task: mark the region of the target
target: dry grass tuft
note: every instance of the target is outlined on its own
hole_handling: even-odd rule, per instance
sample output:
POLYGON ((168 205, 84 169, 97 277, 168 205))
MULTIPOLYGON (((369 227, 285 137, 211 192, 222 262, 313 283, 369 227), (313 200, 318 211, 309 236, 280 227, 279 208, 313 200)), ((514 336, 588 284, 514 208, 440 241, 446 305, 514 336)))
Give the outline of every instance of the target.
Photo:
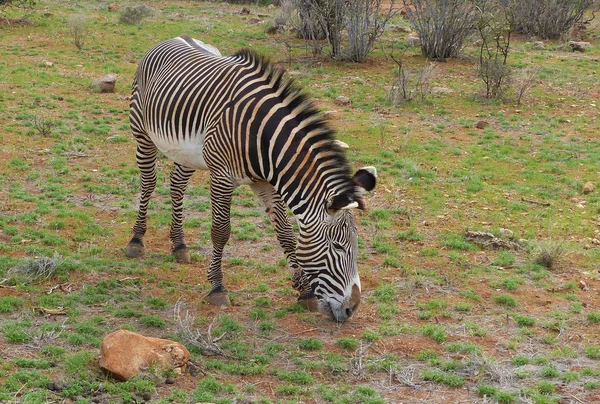
POLYGON ((20 266, 13 268, 10 272, 11 275, 22 277, 26 279, 25 283, 36 282, 40 282, 48 279, 55 275, 57 270, 64 262, 64 260, 60 254, 54 253, 53 257, 42 257, 28 260, 20 266))
POLYGON ((562 244, 554 242, 545 242, 537 245, 533 252, 533 262, 546 268, 550 270, 555 269, 565 252, 564 246, 562 244))

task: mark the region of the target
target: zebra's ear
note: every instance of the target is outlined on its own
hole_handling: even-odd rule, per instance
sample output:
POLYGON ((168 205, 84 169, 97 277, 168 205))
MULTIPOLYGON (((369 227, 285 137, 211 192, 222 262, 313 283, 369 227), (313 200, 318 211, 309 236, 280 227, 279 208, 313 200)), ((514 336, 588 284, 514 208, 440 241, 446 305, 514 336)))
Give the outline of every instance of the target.
POLYGON ((328 205, 327 209, 330 215, 334 215, 342 210, 354 208, 359 206, 358 202, 353 201, 348 194, 342 194, 334 197, 328 205))
POLYGON ((375 167, 370 166, 359 169, 353 176, 353 180, 357 186, 360 195, 371 191, 375 188, 376 184, 377 171, 375 167))

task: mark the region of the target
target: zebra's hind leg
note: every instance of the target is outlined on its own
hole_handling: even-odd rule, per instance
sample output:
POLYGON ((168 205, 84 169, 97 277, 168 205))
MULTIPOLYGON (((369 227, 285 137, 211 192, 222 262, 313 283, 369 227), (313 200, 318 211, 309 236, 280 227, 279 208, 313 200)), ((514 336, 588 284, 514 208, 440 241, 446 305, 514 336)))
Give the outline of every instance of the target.
POLYGON ((189 263, 191 259, 189 250, 184 241, 183 222, 183 202, 184 194, 187 188, 189 181, 195 170, 187 168, 176 163, 171 173, 170 182, 170 188, 172 207, 172 213, 170 233, 170 238, 173 246, 172 253, 178 262, 183 263, 189 263))
POLYGON ((126 253, 128 257, 134 258, 142 256, 145 250, 142 239, 146 232, 147 226, 146 221, 148 205, 152 194, 156 185, 156 164, 157 148, 150 142, 143 142, 138 139, 138 144, 136 154, 136 161, 140 171, 140 188, 141 192, 137 219, 133 228, 133 236, 128 245, 126 253))
POLYGON ((278 241, 284 251, 288 265, 292 273, 292 286, 301 293, 298 302, 310 311, 317 311, 317 300, 310 287, 308 280, 299 264, 295 253, 297 244, 296 240, 296 236, 293 230, 287 214, 286 205, 270 183, 260 181, 250 185, 254 191, 258 196, 265 208, 265 211, 269 217, 275 230, 278 241))
POLYGON ((227 290, 223 284, 222 263, 222 258, 223 250, 230 236, 231 227, 230 220, 230 209, 233 191, 235 188, 229 177, 218 176, 211 173, 211 184, 210 188, 212 211, 212 219, 211 236, 213 247, 211 263, 208 272, 208 279, 212 285, 212 289, 206 299, 210 304, 218 306, 230 306, 231 303, 227 293, 227 290))

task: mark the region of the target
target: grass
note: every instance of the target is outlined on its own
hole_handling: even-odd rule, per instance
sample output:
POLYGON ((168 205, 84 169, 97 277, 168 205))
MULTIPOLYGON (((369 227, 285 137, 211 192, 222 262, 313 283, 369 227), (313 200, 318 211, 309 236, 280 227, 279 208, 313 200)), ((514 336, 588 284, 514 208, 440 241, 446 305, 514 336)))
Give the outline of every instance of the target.
MULTIPOLYGON (((597 332, 600 298, 594 291, 599 254, 593 241, 599 191, 582 194, 584 182, 597 182, 599 114, 592 61, 599 55, 598 27, 588 26, 590 49, 582 55, 551 47, 541 53, 517 37, 507 60, 518 71, 531 64, 543 68, 518 111, 509 95, 503 102, 484 102, 477 96, 476 47, 466 46, 465 57, 437 63, 435 85, 455 89, 454 95, 437 94, 422 102, 413 100, 395 108, 385 101, 385 88, 395 79, 394 65, 383 50, 404 45, 409 23, 398 15, 376 45, 368 63, 357 65, 332 61, 320 54, 307 60, 305 43, 288 31, 269 36, 263 30, 282 10, 250 5, 250 16, 239 14, 240 6, 217 2, 154 1, 155 13, 132 25, 119 22, 119 13, 85 0, 77 3, 40 1, 29 25, 3 25, 0 70, 0 158, 0 338, 10 352, 28 352, 5 360, 0 366, 0 401, 44 402, 77 401, 139 402, 147 392, 151 402, 296 402, 383 403, 395 400, 394 389, 404 383, 426 386, 431 404, 445 402, 449 390, 456 401, 530 402, 543 403, 574 396, 592 403, 599 391, 597 332), (205 275, 210 261, 211 225, 210 181, 206 172, 194 174, 184 200, 184 234, 193 256, 191 265, 176 264, 170 253, 170 162, 161 155, 157 169, 158 184, 149 207, 145 258, 128 260, 123 255, 137 212, 140 174, 135 162, 135 142, 128 130, 128 97, 136 65, 151 45, 185 31, 229 54, 244 46, 260 51, 289 71, 304 92, 316 98, 316 108, 331 112, 331 126, 350 147, 346 152, 352 167, 377 166, 378 182, 375 192, 364 197, 367 209, 353 212, 358 230, 358 267, 361 277, 362 299, 360 309, 348 323, 336 324, 298 304, 274 229, 252 191, 243 185, 234 192, 231 216, 232 234, 225 249, 224 279, 234 306, 218 310, 201 302, 210 289, 205 275), (163 385, 166 374, 119 383, 99 371, 96 360, 103 336, 120 328, 184 342, 192 352, 192 359, 206 373, 178 375, 175 386, 163 385), (495 249, 466 240, 465 231, 482 231, 521 244, 522 250, 495 249), (116 94, 99 94, 87 90, 92 79, 110 72, 118 74, 116 94), (79 51, 65 22, 80 14, 89 31, 79 51), (46 384, 55 379, 66 381, 62 393, 49 393, 46 384), (352 106, 340 108, 333 100, 340 94, 352 99, 352 106), (174 320, 173 305, 185 298, 187 305, 174 320), (509 385, 494 372, 514 374, 509 385), (223 352, 210 357, 210 340, 223 352), (490 124, 483 131, 473 126, 482 119, 490 124)), ((417 48, 406 48, 406 67, 417 69, 430 65, 417 48)))

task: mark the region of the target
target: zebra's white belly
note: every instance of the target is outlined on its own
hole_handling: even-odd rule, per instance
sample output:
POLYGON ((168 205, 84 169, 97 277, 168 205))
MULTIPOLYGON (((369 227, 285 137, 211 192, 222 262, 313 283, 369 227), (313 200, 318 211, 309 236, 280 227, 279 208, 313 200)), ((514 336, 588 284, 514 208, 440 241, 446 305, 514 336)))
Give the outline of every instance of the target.
POLYGON ((153 138, 154 143, 158 149, 170 159, 183 166, 189 168, 206 170, 208 168, 204 159, 203 150, 204 136, 189 139, 187 136, 185 140, 175 140, 165 141, 159 138, 153 138))

